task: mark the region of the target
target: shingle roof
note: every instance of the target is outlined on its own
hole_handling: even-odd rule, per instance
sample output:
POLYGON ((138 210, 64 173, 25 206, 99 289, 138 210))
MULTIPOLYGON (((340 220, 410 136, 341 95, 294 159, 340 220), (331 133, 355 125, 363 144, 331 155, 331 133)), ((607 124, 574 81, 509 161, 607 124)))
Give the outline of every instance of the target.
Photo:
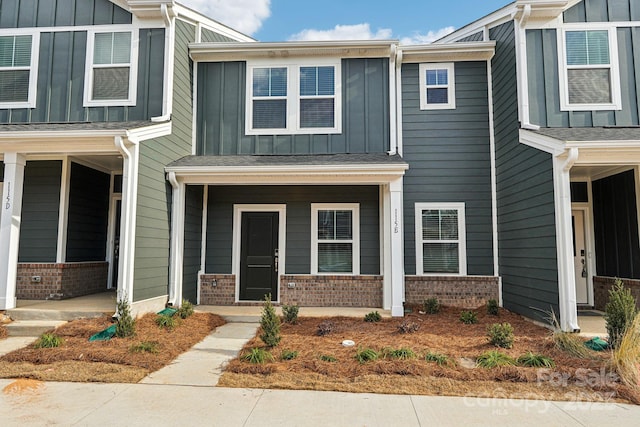
POLYGON ((318 165, 343 165, 366 164, 373 165, 378 164, 383 165, 408 165, 399 155, 389 155, 385 153, 373 153, 371 154, 324 154, 302 155, 242 155, 220 156, 187 156, 180 159, 169 164, 167 168, 178 167, 239 167, 262 166, 285 166, 290 165, 301 166, 307 165, 311 166, 318 165))
POLYGON ((0 124, 0 132, 39 132, 64 131, 119 130, 129 130, 154 125, 160 123, 149 121, 108 122, 80 122, 58 123, 41 123, 19 124, 0 124))
POLYGON ((588 127, 584 128, 542 128, 535 132, 539 134, 563 141, 585 142, 590 141, 636 141, 640 140, 640 127, 588 127))

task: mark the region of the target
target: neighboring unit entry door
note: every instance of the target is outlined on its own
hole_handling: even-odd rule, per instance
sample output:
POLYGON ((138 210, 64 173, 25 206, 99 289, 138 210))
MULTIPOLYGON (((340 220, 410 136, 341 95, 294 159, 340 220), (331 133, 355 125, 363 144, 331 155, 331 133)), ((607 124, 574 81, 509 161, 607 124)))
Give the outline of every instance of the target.
POLYGON ((572 213, 573 233, 574 263, 576 290, 576 300, 577 304, 589 305, 588 279, 589 275, 588 268, 587 253, 585 233, 585 218, 584 211, 578 210, 574 210, 572 213))
POLYGON ((278 300, 278 248, 279 212, 242 212, 241 231, 240 276, 240 291, 239 300, 244 301, 259 301, 264 299, 265 295, 270 293, 273 301, 278 300))

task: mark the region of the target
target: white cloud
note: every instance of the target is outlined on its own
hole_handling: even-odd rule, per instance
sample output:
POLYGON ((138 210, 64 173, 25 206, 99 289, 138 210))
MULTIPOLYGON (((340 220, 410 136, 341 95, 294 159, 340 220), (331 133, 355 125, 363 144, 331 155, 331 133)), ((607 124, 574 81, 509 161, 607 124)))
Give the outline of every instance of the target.
POLYGON ((298 33, 291 36, 288 40, 295 41, 317 41, 340 40, 359 40, 382 39, 387 39, 392 37, 392 30, 384 28, 378 30, 374 33, 367 22, 362 24, 348 25, 337 25, 332 29, 326 30, 306 29, 298 33))
POLYGON ((403 37, 400 42, 404 45, 413 44, 427 44, 439 39, 447 35, 455 30, 455 28, 451 26, 434 31, 428 31, 426 34, 414 33, 414 35, 410 37, 403 37))
POLYGON ((267 19, 271 13, 270 6, 271 0, 181 0, 181 4, 198 11, 234 29, 249 35, 254 34, 262 25, 263 21, 267 19))

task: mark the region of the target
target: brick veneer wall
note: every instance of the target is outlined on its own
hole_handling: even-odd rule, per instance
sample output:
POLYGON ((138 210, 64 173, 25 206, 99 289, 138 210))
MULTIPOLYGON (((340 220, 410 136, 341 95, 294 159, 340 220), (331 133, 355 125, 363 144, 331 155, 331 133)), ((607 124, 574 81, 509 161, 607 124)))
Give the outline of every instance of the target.
POLYGON ((383 289, 383 277, 376 275, 345 276, 339 275, 322 276, 310 275, 283 275, 280 282, 280 301, 284 304, 296 304, 300 306, 331 307, 382 307, 383 289), (288 283, 295 283, 295 288, 288 288, 288 283))
MULTIPOLYGON (((280 304, 296 304, 302 306, 338 307, 382 307, 382 276, 324 276, 302 275, 286 275, 281 277, 280 286, 280 304), (295 288, 289 289, 287 283, 295 283, 295 288)), ((262 303, 235 303, 235 275, 227 275, 205 274, 201 276, 200 305, 253 305, 262 303), (216 286, 211 285, 214 279, 216 282, 216 286)))
POLYGON ((499 299, 499 278, 491 276, 444 276, 440 277, 426 276, 405 276, 405 297, 407 303, 418 304, 422 304, 427 298, 437 298, 441 304, 451 306, 466 308, 475 308, 485 304, 490 299, 499 299))
POLYGON ((17 272, 16 297, 20 299, 34 299, 38 300, 51 299, 65 299, 102 292, 107 289, 109 263, 105 262, 86 262, 84 263, 19 263, 17 272), (38 284, 32 281, 32 276, 40 276, 41 280, 38 284))
MULTIPOLYGON (((594 291, 594 307, 599 310, 604 310, 605 306, 608 301, 609 295, 609 290, 614 286, 615 278, 596 276, 593 279, 594 291)), ((629 288, 632 294, 635 298, 638 309, 640 309, 640 280, 628 279, 622 279, 625 287, 629 288)))

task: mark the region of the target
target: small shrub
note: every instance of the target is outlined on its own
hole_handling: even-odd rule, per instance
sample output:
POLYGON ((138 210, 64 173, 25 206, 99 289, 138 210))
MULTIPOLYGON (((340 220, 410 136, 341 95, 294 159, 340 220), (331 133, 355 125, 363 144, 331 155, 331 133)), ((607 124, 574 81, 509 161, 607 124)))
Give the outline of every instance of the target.
POLYGON ((299 306, 297 305, 282 305, 282 309, 284 320, 285 323, 292 324, 297 324, 298 320, 299 306))
POLYGON ((617 348, 628 326, 632 323, 637 311, 636 306, 636 301, 631 293, 630 289, 624 287, 623 283, 620 279, 616 279, 613 287, 609 292, 609 298, 605 308, 605 313, 604 318, 606 322, 606 329, 609 336, 609 343, 612 348, 617 348))
POLYGON ((512 348, 514 339, 513 327, 508 323, 495 323, 487 328, 487 334, 489 342, 493 345, 503 348, 512 348))
POLYGON ((363 349, 359 349, 356 353, 355 358, 360 364, 364 363, 377 360, 379 357, 379 353, 374 350, 370 348, 365 348, 363 349))
POLYGON ((173 316, 165 314, 161 314, 163 315, 158 315, 155 320, 156 324, 161 328, 164 328, 168 330, 172 330, 176 325, 177 324, 176 320, 173 316))
POLYGON ((397 349, 384 349, 384 356, 394 359, 403 360, 413 359, 417 357, 416 353, 412 349, 408 348, 401 348, 397 349))
POLYGON ((43 333, 34 344, 34 348, 56 348, 60 346, 63 342, 62 338, 58 336, 54 333, 43 333))
POLYGON ((489 315, 498 316, 499 314, 499 306, 497 300, 493 299, 489 299, 487 303, 487 312, 489 315))
POLYGON ((116 323, 116 337, 123 338, 132 337, 135 333, 135 320, 132 316, 129 301, 128 303, 127 295, 123 294, 121 299, 117 303, 117 308, 116 313, 117 318, 116 323))
POLYGON ((446 366, 451 364, 451 361, 448 356, 442 354, 430 352, 428 352, 425 356, 425 360, 429 362, 434 362, 438 364, 440 366, 446 366))
POLYGON ((180 318, 185 319, 191 316, 194 312, 194 308, 193 304, 189 301, 185 299, 182 299, 181 305, 179 309, 178 309, 176 313, 180 318))
POLYGON ((462 311, 460 315, 460 321, 465 324, 476 324, 477 322, 477 313, 473 311, 462 311))
POLYGON ((271 293, 265 296, 265 299, 261 319, 262 332, 259 338, 269 347, 274 347, 281 341, 280 330, 280 321, 271 302, 271 293))
POLYGON ((440 308, 441 308, 440 304, 437 298, 430 298, 426 300, 425 300, 423 304, 423 309, 425 313, 430 314, 436 314, 440 312, 440 308))
POLYGON ((337 362, 337 358, 331 355, 322 355, 318 358, 323 361, 332 363, 337 362))
POLYGON ((156 342, 150 342, 144 341, 146 342, 141 342, 137 344, 133 344, 129 349, 129 352, 134 353, 149 353, 156 354, 160 351, 158 350, 159 344, 156 342))
POLYGON ((417 332, 420 328, 419 324, 408 319, 404 319, 398 326, 398 332, 403 334, 408 333, 413 333, 417 332))
POLYGON ((317 331, 317 335, 319 336, 323 336, 327 335, 332 332, 334 328, 334 323, 329 320, 324 320, 318 324, 317 331))
POLYGON ((579 335, 562 331, 557 329, 552 336, 555 347, 565 352, 573 357, 585 359, 591 359, 593 356, 589 349, 585 347, 583 339, 579 335))
POLYGON ((292 360, 298 357, 298 351, 295 351, 287 350, 286 349, 281 352, 281 359, 284 360, 292 360))
POLYGON ((512 366, 516 364, 515 360, 507 355, 496 350, 492 350, 486 352, 479 356, 476 360, 477 365, 484 368, 492 368, 500 366, 512 366))
POLYGON ((380 322, 382 318, 379 312, 377 311, 373 311, 369 313, 367 313, 364 317, 364 321, 367 322, 380 322))
POLYGON ((550 358, 541 354, 535 354, 530 351, 517 358, 517 363, 522 366, 528 367, 547 368, 551 368, 555 367, 555 362, 550 358))
POLYGON ((249 363, 256 364, 263 364, 267 362, 273 362, 274 360, 273 355, 269 352, 261 348, 255 347, 246 352, 241 356, 241 360, 249 363))

